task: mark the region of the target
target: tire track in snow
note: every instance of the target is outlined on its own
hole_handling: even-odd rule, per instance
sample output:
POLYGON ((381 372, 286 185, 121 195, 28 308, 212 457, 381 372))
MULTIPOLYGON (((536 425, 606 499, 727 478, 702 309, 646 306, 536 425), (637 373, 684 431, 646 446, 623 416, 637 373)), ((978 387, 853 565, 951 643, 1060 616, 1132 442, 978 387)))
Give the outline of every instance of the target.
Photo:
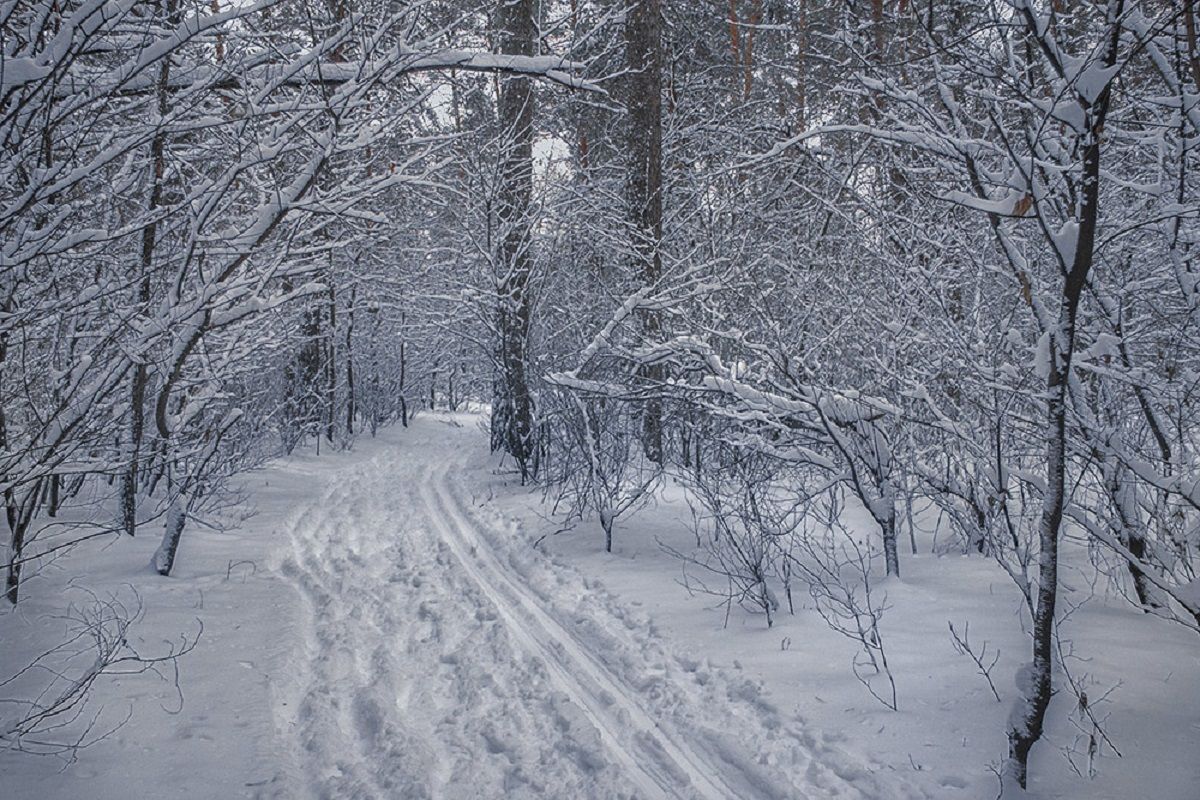
POLYGON ((633 693, 548 613, 530 593, 512 580, 477 532, 474 524, 446 486, 447 467, 442 466, 421 488, 433 522, 467 572, 497 608, 512 634, 543 661, 562 691, 587 712, 609 750, 626 771, 627 776, 649 798, 691 797, 688 787, 680 785, 674 775, 686 775, 695 793, 707 800, 741 797, 739 793, 702 757, 652 719, 633 693), (626 742, 623 728, 631 726, 640 748, 636 753, 626 742), (667 761, 660 770, 652 770, 646 765, 667 761), (582 675, 597 688, 592 689, 576 675, 582 675))

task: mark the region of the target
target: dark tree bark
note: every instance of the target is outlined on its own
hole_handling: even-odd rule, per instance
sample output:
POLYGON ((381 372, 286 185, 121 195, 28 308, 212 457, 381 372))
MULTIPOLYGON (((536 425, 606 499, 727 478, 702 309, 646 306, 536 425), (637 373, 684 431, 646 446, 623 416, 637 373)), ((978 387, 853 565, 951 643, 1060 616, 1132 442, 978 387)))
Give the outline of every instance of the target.
POLYGON ((1122 465, 1112 459, 1103 467, 1104 483, 1112 505, 1111 529, 1116 538, 1134 559, 1125 561, 1138 603, 1145 612, 1163 608, 1166 602, 1154 584, 1148 577, 1142 567, 1146 563, 1148 552, 1147 543, 1142 531, 1142 522, 1139 517, 1136 499, 1132 496, 1133 488, 1125 482, 1129 480, 1122 465))
MULTIPOLYGON (((534 402, 528 385, 529 339, 532 314, 530 283, 532 272, 530 213, 532 198, 532 154, 535 99, 531 79, 510 75, 499 77, 498 115, 505 142, 501 157, 497 215, 501 233, 497 282, 498 373, 493 385, 492 450, 504 450, 514 458, 524 478, 528 478, 534 452, 534 402)), ((495 16, 498 50, 508 55, 535 56, 536 29, 534 0, 500 0, 495 16)))
POLYGON ((356 298, 356 286, 352 285, 347 318, 345 341, 346 375, 347 386, 346 431, 348 435, 353 436, 356 411, 354 361, 352 341, 354 325, 354 313, 356 298))
MULTIPOLYGON (((630 72, 627 83, 629 175, 629 202, 633 228, 633 247, 636 268, 643 285, 654 285, 662 276, 661 251, 663 209, 662 186, 662 25, 661 0, 638 0, 627 13, 625 29, 626 56, 630 72)), ((657 386, 664 377, 662 365, 649 365, 640 370, 641 377, 648 383, 649 398, 645 404, 642 417, 642 444, 647 457, 658 464, 663 461, 662 402, 657 395, 657 386)), ((643 311, 640 317, 644 335, 651 340, 659 338, 662 328, 661 315, 655 311, 643 311)))
MULTIPOLYGON (((1111 98, 1111 83, 1090 103, 1081 96, 1077 99, 1086 114, 1087 128, 1082 140, 1082 164, 1077 217, 1078 232, 1070 262, 1062 264, 1065 271, 1055 329, 1049 332, 1049 351, 1046 390, 1046 483, 1039 526, 1038 584, 1033 617, 1033 658, 1018 682, 1022 696, 1009 719, 1007 776, 1015 779, 1023 790, 1027 786, 1028 760, 1031 749, 1042 735, 1046 713, 1053 693, 1053 639, 1058 583, 1057 576, 1059 536, 1066 503, 1065 478, 1067 447, 1067 409, 1079 303, 1092 268, 1100 204, 1102 134, 1111 98)), ((1124 0, 1110 0, 1107 16, 1110 28, 1101 61, 1106 68, 1117 62, 1120 29, 1119 20, 1124 8, 1124 0)), ((1037 32, 1037 23, 1026 11, 1026 22, 1031 32, 1037 32)), ((1052 61, 1057 57, 1052 52, 1046 56, 1052 61)))
MULTIPOLYGON (((406 384, 407 372, 407 350, 406 343, 403 332, 399 347, 399 369, 398 388, 402 427, 408 428, 408 423, 409 415, 406 397, 407 383, 406 384)), ((406 321, 406 317, 402 314, 401 319, 401 328, 404 329, 406 321)))
POLYGON ((763 13, 763 5, 762 0, 752 0, 749 23, 745 38, 742 56, 742 65, 743 79, 742 94, 743 100, 749 100, 752 94, 754 79, 754 47, 757 30, 762 21, 763 13))
POLYGON ((61 498, 62 478, 58 475, 51 475, 49 478, 49 487, 47 507, 47 513, 49 517, 56 517, 60 506, 61 498))
MULTIPOLYGON (((4 491, 4 502, 5 516, 11 535, 16 533, 16 519, 17 513, 15 492, 13 488, 7 487, 4 491)), ((0 450, 7 451, 9 446, 8 435, 7 418, 3 404, 0 402, 0 450)), ((4 379, 4 367, 7 360, 9 331, 0 332, 0 380, 4 379)), ((6 314, 10 313, 13 305, 10 294, 0 308, 6 314)), ((12 542, 12 551, 16 549, 15 534, 12 542)))
POLYGON ((325 386, 324 390, 325 436, 330 445, 334 442, 336 430, 336 346, 337 314, 336 293, 334 285, 335 277, 331 266, 328 275, 328 329, 323 338, 325 386))
MULTIPOLYGON (((139 470, 145 425, 145 408, 148 374, 144 353, 134 363, 130 392, 130 417, 128 462, 121 482, 121 521, 124 531, 131 536, 135 535, 139 470)), ((142 230, 140 260, 140 278, 138 292, 138 306, 142 313, 148 313, 151 296, 151 276, 154 252, 157 241, 158 223, 155 215, 162 202, 166 137, 164 129, 160 126, 153 135, 150 146, 151 181, 147 204, 148 222, 142 230)), ((157 109, 160 119, 165 117, 168 111, 168 104, 171 58, 162 58, 157 84, 157 109)), ((165 0, 163 9, 168 20, 177 17, 175 0, 165 0)))
POLYGON ((26 536, 33 519, 40 505, 38 501, 41 487, 41 478, 27 491, 17 506, 9 506, 8 520, 11 534, 10 545, 10 556, 6 576, 5 587, 6 597, 14 606, 18 602, 26 536))

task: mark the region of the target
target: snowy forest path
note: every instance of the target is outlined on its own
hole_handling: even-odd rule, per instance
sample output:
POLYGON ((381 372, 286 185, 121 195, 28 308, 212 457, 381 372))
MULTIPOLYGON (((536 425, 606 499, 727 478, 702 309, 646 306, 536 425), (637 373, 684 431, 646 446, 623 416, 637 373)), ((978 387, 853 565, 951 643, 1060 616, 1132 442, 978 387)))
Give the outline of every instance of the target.
POLYGON ((491 550, 479 537, 474 525, 449 489, 444 466, 422 487, 431 515, 458 559, 499 610, 509 629, 531 652, 540 656, 551 672, 557 685, 588 714, 588 719, 598 728, 602 741, 647 798, 690 797, 691 791, 681 795, 677 776, 686 775, 693 791, 711 800, 739 795, 698 756, 651 719, 630 691, 545 610, 538 602, 510 578, 491 550), (636 750, 624 742, 623 728, 633 728, 636 750))
POLYGON ((745 680, 679 655, 663 643, 661 633, 620 608, 615 598, 547 559, 469 500, 487 455, 476 430, 424 419, 402 437, 374 446, 287 518, 290 546, 275 566, 303 598, 296 670, 274 690, 275 715, 291 761, 259 795, 265 798, 611 798, 615 800, 702 800, 876 796, 797 722, 771 709, 745 680))

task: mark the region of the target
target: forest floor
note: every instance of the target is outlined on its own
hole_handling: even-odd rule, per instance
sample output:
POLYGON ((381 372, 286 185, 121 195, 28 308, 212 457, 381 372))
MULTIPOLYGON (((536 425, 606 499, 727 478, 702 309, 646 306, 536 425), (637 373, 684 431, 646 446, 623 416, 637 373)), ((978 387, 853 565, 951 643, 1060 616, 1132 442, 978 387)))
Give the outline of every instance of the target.
MULTIPOLYGON (((600 527, 591 520, 562 533, 541 497, 495 466, 476 416, 429 415, 338 454, 296 454, 247 475, 241 483, 255 514, 227 531, 194 525, 186 532, 174 578, 161 579, 147 568, 158 532, 78 548, 29 581, 20 607, 0 614, 0 676, 8 675, 64 634, 54 617, 92 592, 145 608, 131 635, 148 656, 204 626, 199 644, 179 662, 182 708, 171 673, 110 676, 96 686, 99 732, 133 716, 65 766, 60 759, 0 752, 0 796, 16 800, 60 798, 635 798, 993 798, 1014 674, 1026 648, 1011 580, 988 559, 929 555, 932 541, 917 541, 924 555, 904 558, 904 579, 884 582, 889 607, 882 624, 898 691, 899 711, 878 705, 851 673, 854 644, 832 632, 801 599, 769 629, 763 617, 697 593, 678 556, 696 548, 687 505, 677 488, 618 526, 613 554, 604 553, 600 527), (973 642, 1001 655, 992 673, 1004 701, 998 703, 970 660, 955 653, 946 622, 969 623, 973 642)), ((1053 704, 1047 738, 1034 754, 1032 795, 1047 798, 1195 800, 1200 778, 1200 649, 1185 632, 1103 596, 1085 571, 1066 570, 1072 612, 1059 628, 1076 653, 1074 673, 1097 698, 1114 689, 1098 708, 1121 759, 1105 744, 1089 767, 1087 733, 1065 692, 1053 704)))

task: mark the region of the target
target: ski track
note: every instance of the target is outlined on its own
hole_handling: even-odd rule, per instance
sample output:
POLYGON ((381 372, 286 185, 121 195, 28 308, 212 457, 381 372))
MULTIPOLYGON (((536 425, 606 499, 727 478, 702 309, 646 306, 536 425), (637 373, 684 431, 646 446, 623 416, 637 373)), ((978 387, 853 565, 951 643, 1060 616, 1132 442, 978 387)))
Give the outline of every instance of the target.
MULTIPOLYGON (((275 565, 303 597, 302 653, 293 653, 287 678, 273 688, 279 731, 291 755, 259 797, 370 798, 610 798, 614 800, 725 800, 735 798, 864 797, 859 773, 823 756, 813 739, 774 722, 764 740, 763 723, 742 709, 706 729, 689 723, 713 713, 695 693, 675 692, 660 710, 590 642, 576 634, 549 601, 532 591, 488 541, 505 534, 485 528, 455 492, 449 470, 461 465, 463 447, 433 442, 425 459, 393 446, 339 473, 328 488, 294 511, 287 521, 292 547, 275 565), (744 737, 752 752, 755 742, 788 739, 787 762, 771 771, 727 743, 744 737), (696 707, 679 716, 680 697, 696 707)), ((642 666, 656 676, 667 668, 651 663, 642 666)), ((622 626, 590 620, 609 633, 622 626)))
POLYGON ((679 794, 672 788, 669 775, 645 768, 663 756, 671 760, 674 774, 687 773, 700 796, 712 800, 738 796, 719 774, 709 769, 702 759, 653 722, 638 701, 562 627, 508 576, 485 544, 446 487, 446 468, 441 468, 434 479, 423 486, 426 502, 455 555, 502 613, 511 629, 554 670, 560 686, 579 705, 587 709, 591 720, 598 726, 606 745, 615 752, 647 797, 671 798, 679 794), (621 742, 623 723, 631 724, 643 745, 639 752, 629 752, 621 742), (587 683, 579 679, 574 675, 586 676, 587 683))

